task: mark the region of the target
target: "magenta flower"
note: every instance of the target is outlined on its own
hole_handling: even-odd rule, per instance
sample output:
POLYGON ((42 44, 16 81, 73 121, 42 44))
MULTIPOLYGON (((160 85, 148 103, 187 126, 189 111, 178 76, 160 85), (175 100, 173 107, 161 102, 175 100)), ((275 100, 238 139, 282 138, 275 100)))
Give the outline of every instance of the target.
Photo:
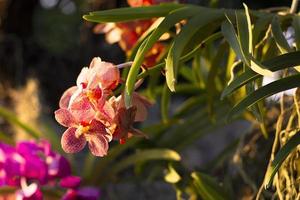
POLYGON ((69 162, 62 156, 51 150, 50 142, 44 141, 37 142, 31 141, 23 141, 17 143, 15 148, 0 142, 0 186, 14 186, 17 190, 15 194, 14 193, 16 199, 29 200, 37 200, 44 199, 40 188, 45 185, 51 185, 55 184, 57 178, 70 177, 71 171, 69 162))
POLYGON ((80 187, 81 178, 79 177, 74 176, 70 176, 61 180, 60 185, 61 187, 68 188, 67 192, 66 193, 62 198, 64 200, 98 200, 100 196, 100 190, 94 187, 84 187, 80 188, 79 185, 80 187))

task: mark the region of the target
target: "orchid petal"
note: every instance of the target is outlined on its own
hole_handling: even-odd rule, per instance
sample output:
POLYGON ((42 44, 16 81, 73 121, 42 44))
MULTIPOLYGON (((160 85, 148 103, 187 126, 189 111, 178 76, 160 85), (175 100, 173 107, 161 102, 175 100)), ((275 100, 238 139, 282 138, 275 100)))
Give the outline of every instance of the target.
POLYGON ((62 108, 68 108, 68 107, 71 97, 77 89, 77 88, 78 87, 75 86, 71 87, 64 92, 59 102, 59 107, 62 108))
POLYGON ((81 178, 77 176, 69 176, 67 177, 66 177, 62 179, 61 178, 60 185, 61 187, 66 188, 70 188, 74 189, 78 187, 79 187, 79 186, 81 182, 81 178))
POLYGON ((75 132, 76 132, 76 128, 68 128, 64 133, 62 136, 61 140, 61 144, 63 149, 66 153, 76 153, 82 150, 84 147, 86 143, 86 141, 83 135, 81 135, 78 137, 76 137, 75 132))
POLYGON ((106 62, 102 62, 101 59, 96 59, 94 58, 91 63, 90 65, 91 71, 92 76, 90 77, 89 82, 87 87, 90 89, 96 88, 100 82, 101 88, 111 90, 115 88, 118 84, 120 79, 120 74, 119 70, 116 66, 111 63, 106 62))
POLYGON ((75 126, 76 122, 74 117, 70 111, 66 109, 62 108, 55 111, 55 118, 57 122, 66 127, 71 127, 75 126))
MULTIPOLYGON (((82 84, 86 84, 88 83, 89 75, 90 72, 88 67, 83 67, 79 75, 78 76, 77 81, 76 79, 76 83, 78 87, 82 87, 82 84)), ((82 89, 84 89, 83 87, 82 89)))
POLYGON ((94 133, 89 133, 85 135, 86 139, 88 142, 89 148, 91 152, 93 155, 102 157, 106 155, 109 147, 108 143, 110 139, 107 135, 109 135, 109 134, 98 132, 92 132, 94 133))

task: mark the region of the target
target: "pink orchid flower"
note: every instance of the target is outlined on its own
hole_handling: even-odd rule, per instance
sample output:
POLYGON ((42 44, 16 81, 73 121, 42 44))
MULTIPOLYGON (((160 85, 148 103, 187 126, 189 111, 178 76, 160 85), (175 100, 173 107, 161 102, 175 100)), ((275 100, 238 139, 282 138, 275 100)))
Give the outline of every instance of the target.
POLYGON ((82 150, 88 141, 89 150, 90 149, 93 155, 98 156, 103 156, 107 154, 108 147, 108 143, 110 142, 112 138, 111 134, 107 133, 105 126, 101 122, 96 120, 92 118, 93 119, 86 118, 85 113, 78 112, 73 113, 69 110, 64 108, 55 111, 55 117, 58 122, 62 125, 69 128, 63 133, 61 140, 62 147, 65 152, 70 153, 76 153, 82 150))

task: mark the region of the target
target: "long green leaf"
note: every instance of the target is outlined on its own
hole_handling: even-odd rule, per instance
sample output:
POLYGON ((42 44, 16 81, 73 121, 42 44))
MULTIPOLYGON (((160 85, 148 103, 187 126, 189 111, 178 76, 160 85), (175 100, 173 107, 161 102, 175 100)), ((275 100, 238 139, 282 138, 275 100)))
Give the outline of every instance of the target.
POLYGON ((284 160, 285 160, 292 150, 294 150, 300 143, 300 131, 297 131, 294 136, 291 137, 288 141, 279 151, 276 155, 270 166, 268 167, 264 182, 265 188, 267 188, 271 186, 272 182, 274 177, 284 160))
POLYGON ((300 17, 299 15, 295 15, 293 18, 293 20, 292 24, 295 31, 295 41, 297 49, 298 50, 300 50, 300 17))
POLYGON ((258 102, 263 99, 279 92, 280 92, 300 86, 300 74, 296 74, 273 82, 262 87, 258 89, 251 93, 236 105, 231 110, 228 115, 228 119, 230 119, 240 114, 247 108, 258 102))
POLYGON ((273 36, 275 40, 276 44, 279 49, 281 53, 287 53, 292 51, 292 50, 289 45, 283 34, 282 29, 281 29, 279 21, 277 17, 274 17, 271 24, 271 28, 273 36))
POLYGON ((266 67, 259 63, 259 61, 254 58, 248 51, 253 49, 252 48, 252 33, 249 33, 253 30, 248 30, 248 28, 251 28, 251 23, 246 15, 236 14, 237 19, 239 38, 236 34, 232 23, 229 18, 222 24, 222 32, 225 38, 228 42, 238 57, 240 59, 248 66, 254 71, 262 75, 268 76, 272 76, 272 72, 267 69, 266 68, 266 67), (244 31, 247 27, 248 32, 244 31), (243 52, 245 51, 247 50, 247 52, 243 52))
POLYGON ((138 7, 130 8, 132 7, 114 9, 101 11, 91 12, 87 15, 84 15, 83 18, 88 21, 100 23, 104 22, 119 22, 130 21, 140 19, 146 19, 158 17, 163 17, 170 13, 171 11, 186 6, 182 4, 160 4, 162 5, 158 5, 143 7, 138 7))
POLYGON ((182 8, 181 8, 174 11, 169 14, 152 33, 141 45, 138 51, 131 67, 126 81, 125 88, 125 103, 126 107, 130 107, 131 103, 131 97, 139 70, 140 66, 141 66, 144 59, 145 55, 148 51, 155 43, 160 37, 163 33, 167 32, 173 25, 182 20, 191 17, 199 12, 200 8, 187 6, 182 8))
POLYGON ((117 173, 126 168, 139 162, 143 162, 153 160, 163 160, 176 161, 180 161, 181 159, 180 155, 175 151, 174 150, 166 149, 152 149, 148 150, 142 150, 132 155, 127 157, 123 160, 122 160, 113 166, 110 171, 110 174, 113 175, 117 174, 117 173))
POLYGON ((243 52, 238 38, 236 34, 232 23, 228 17, 227 20, 223 22, 221 27, 222 31, 222 33, 224 36, 226 40, 227 40, 231 47, 234 51, 238 58, 248 65, 249 65, 249 63, 246 57, 243 52))
MULTIPOLYGON (((293 52, 281 55, 276 57, 269 60, 264 61, 263 64, 265 66, 273 72, 279 70, 300 65, 300 51, 296 51, 298 52, 293 52)), ((248 70, 247 70, 239 76, 234 79, 224 90, 222 93, 221 98, 222 99, 230 94, 234 91, 246 84, 250 81, 256 79, 260 77, 262 77, 262 75, 258 74, 250 69, 248 70)))
POLYGON ((225 193, 223 188, 211 177, 203 173, 195 172, 194 171, 191 175, 191 176, 193 180, 193 184, 197 192, 201 197, 202 199, 209 200, 224 200, 229 199, 227 194, 225 193))
MULTIPOLYGON (((220 13, 215 12, 208 10, 203 10, 189 20, 185 26, 182 29, 175 39, 173 44, 170 49, 166 60, 166 81, 170 90, 175 92, 175 85, 177 78, 179 60, 181 55, 184 50, 184 49, 195 33, 206 25, 212 23, 217 20, 224 16, 220 13), (204 19, 206 20, 201 20, 204 19)), ((204 29, 203 32, 205 31, 204 29)))

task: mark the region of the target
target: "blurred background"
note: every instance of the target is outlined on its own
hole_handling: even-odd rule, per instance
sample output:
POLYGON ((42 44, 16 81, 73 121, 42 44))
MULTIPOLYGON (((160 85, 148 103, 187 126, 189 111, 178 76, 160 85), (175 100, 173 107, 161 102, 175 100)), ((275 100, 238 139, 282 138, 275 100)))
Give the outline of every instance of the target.
MULTIPOLYGON (((59 134, 63 129, 55 122, 53 113, 58 107, 58 103, 63 91, 75 83, 76 78, 83 66, 88 66, 92 58, 96 56, 113 63, 118 64, 125 61, 126 55, 117 44, 110 44, 106 43, 104 35, 93 33, 93 28, 96 24, 87 22, 82 19, 82 15, 90 11, 103 10, 128 6, 126 0, 28 0, 24 1, 16 0, 0 0, 0 105, 14 112, 19 119, 28 124, 41 130, 40 123, 47 124, 42 128, 50 129, 59 134)), ((211 160, 241 133, 236 130, 249 127, 247 122, 240 122, 217 131, 223 134, 214 134, 196 141, 182 152, 186 164, 190 169, 194 169, 211 160), (215 148, 210 148, 213 144, 215 148)), ((150 184, 146 182, 137 182, 133 184, 121 183, 117 185, 109 186, 105 189, 108 199, 118 199, 118 195, 114 197, 110 196, 117 192, 128 199, 136 197, 140 199, 175 199, 174 193, 170 185, 159 182, 150 184)), ((270 0, 266 1, 256 0, 247 1, 233 0, 220 1, 216 0, 186 0, 185 2, 205 6, 231 8, 242 8, 242 2, 246 3, 250 9, 259 9, 282 6, 290 6, 291 1, 285 0, 270 0)), ((18 128, 9 126, 6 121, 0 118, 0 130, 14 137, 26 139, 26 135, 18 128)), ((151 111, 149 120, 156 121, 160 109, 155 107, 151 111)), ((60 149, 59 142, 52 144, 60 149)), ((216 173, 223 174, 222 170, 216 173)), ((80 160, 80 155, 76 159, 80 160)))

